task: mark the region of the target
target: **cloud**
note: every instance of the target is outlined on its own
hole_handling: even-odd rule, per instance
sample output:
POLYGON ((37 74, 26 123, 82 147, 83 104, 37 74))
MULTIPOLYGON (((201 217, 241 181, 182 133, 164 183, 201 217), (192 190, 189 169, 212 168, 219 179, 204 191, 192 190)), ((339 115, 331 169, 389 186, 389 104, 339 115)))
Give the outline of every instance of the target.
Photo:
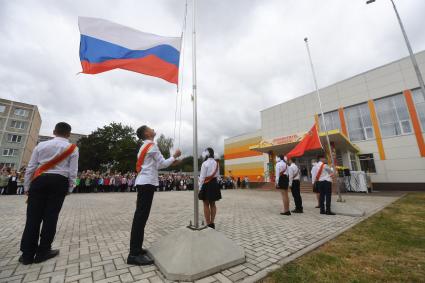
MULTIPOLYGON (((222 154, 224 138, 260 128, 260 110, 312 91, 313 86, 303 38, 308 36, 320 86, 325 86, 408 55, 397 21, 389 1, 377 1, 372 5, 365 5, 364 1, 333 0, 315 1, 246 0, 218 1, 198 0, 197 29, 198 116, 199 130, 199 150, 211 145, 222 154)), ((190 5, 186 32, 182 94, 182 120, 180 125, 178 110, 176 124, 176 87, 162 80, 125 71, 117 70, 97 75, 76 75, 81 69, 78 56, 79 36, 77 21, 78 15, 104 18, 145 31, 170 36, 180 35, 182 29, 185 0, 142 1, 130 0, 117 1, 47 0, 0 1, 0 34, 2 41, 0 48, 0 97, 39 105, 43 122, 41 134, 49 134, 57 121, 70 121, 75 132, 86 134, 113 121, 137 127, 142 124, 152 125, 158 132, 172 137, 181 135, 180 144, 186 154, 191 154, 192 145, 191 58, 191 9, 190 5)), ((420 0, 407 0, 397 3, 412 44, 416 52, 425 49, 425 41, 422 32, 425 21, 421 14, 425 9, 425 2, 420 0)))

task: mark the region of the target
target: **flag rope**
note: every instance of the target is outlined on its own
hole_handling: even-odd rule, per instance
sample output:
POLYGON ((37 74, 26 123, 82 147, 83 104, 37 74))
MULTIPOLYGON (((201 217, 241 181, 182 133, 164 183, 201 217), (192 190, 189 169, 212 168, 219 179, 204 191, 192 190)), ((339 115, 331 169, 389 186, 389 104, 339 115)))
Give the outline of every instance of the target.
MULTIPOLYGON (((182 116, 183 94, 184 78, 184 72, 183 74, 184 66, 184 60, 185 40, 184 42, 185 37, 184 37, 186 30, 188 4, 187 0, 186 0, 185 5, 185 11, 184 20, 183 24, 181 38, 182 36, 181 51, 181 68, 182 72, 181 72, 179 77, 180 79, 180 83, 178 86, 178 91, 180 95, 179 123, 178 138, 178 148, 180 148, 181 140, 181 136, 182 116)), ((177 108, 177 102, 176 104, 176 110, 177 108)))

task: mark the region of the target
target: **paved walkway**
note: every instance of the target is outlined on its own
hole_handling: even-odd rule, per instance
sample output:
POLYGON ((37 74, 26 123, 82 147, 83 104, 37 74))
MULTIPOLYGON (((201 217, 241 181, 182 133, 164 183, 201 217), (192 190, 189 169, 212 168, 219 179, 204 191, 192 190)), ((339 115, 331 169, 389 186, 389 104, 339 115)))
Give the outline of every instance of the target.
MULTIPOLYGON (((60 256, 43 263, 25 266, 18 263, 19 254, 19 245, 25 221, 25 205, 23 196, 0 196, 0 282, 139 282, 150 283, 166 281, 155 266, 138 267, 125 264, 128 252, 130 228, 135 206, 136 193, 101 193, 71 195, 65 201, 60 217, 54 248, 60 248, 60 256)), ((218 215, 215 227, 245 249, 248 262, 203 279, 199 282, 232 282, 255 279, 269 268, 276 268, 277 264, 295 253, 307 248, 325 238, 333 235, 362 220, 362 218, 320 215, 315 207, 314 194, 303 194, 305 213, 287 217, 279 215, 281 203, 279 193, 274 191, 234 190, 222 192, 224 199, 218 203, 218 215)), ((154 203, 146 231, 146 246, 149 247, 153 242, 177 228, 188 225, 193 216, 193 192, 160 192, 155 195, 154 203)), ((396 196, 383 196, 351 195, 346 197, 348 203, 366 210, 368 214, 382 208, 396 199, 396 196)))

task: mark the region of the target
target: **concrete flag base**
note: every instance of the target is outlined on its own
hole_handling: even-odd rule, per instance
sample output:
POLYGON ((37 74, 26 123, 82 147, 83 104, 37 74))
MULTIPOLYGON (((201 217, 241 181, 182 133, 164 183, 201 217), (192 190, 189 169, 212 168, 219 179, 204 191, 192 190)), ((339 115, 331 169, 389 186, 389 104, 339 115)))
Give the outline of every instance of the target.
POLYGON ((245 262, 245 255, 244 250, 223 234, 213 229, 209 228, 198 230, 194 230, 186 228, 181 228, 162 238, 158 242, 154 243, 152 247, 148 249, 148 253, 153 259, 160 270, 168 280, 177 281, 193 281, 221 271, 245 262))

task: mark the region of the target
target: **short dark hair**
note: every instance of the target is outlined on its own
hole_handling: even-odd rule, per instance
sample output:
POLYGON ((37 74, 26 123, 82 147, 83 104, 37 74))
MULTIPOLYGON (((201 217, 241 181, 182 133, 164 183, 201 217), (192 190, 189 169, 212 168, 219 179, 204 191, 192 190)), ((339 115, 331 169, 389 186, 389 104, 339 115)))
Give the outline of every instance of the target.
POLYGON ((214 150, 210 147, 209 146, 206 150, 208 151, 209 155, 209 156, 204 159, 207 160, 209 158, 213 158, 214 160, 214 150))
POLYGON ((321 160, 319 159, 324 158, 326 157, 322 154, 317 156, 317 160, 321 160))
POLYGON ((136 132, 137 137, 141 140, 145 140, 146 138, 145 133, 148 128, 148 126, 144 125, 140 127, 139 127, 136 132))
POLYGON ((68 123, 64 122, 61 122, 57 123, 54 130, 57 135, 65 136, 70 134, 71 132, 71 127, 68 123))
POLYGON ((279 160, 285 161, 285 155, 284 154, 280 154, 277 156, 281 159, 279 160))

